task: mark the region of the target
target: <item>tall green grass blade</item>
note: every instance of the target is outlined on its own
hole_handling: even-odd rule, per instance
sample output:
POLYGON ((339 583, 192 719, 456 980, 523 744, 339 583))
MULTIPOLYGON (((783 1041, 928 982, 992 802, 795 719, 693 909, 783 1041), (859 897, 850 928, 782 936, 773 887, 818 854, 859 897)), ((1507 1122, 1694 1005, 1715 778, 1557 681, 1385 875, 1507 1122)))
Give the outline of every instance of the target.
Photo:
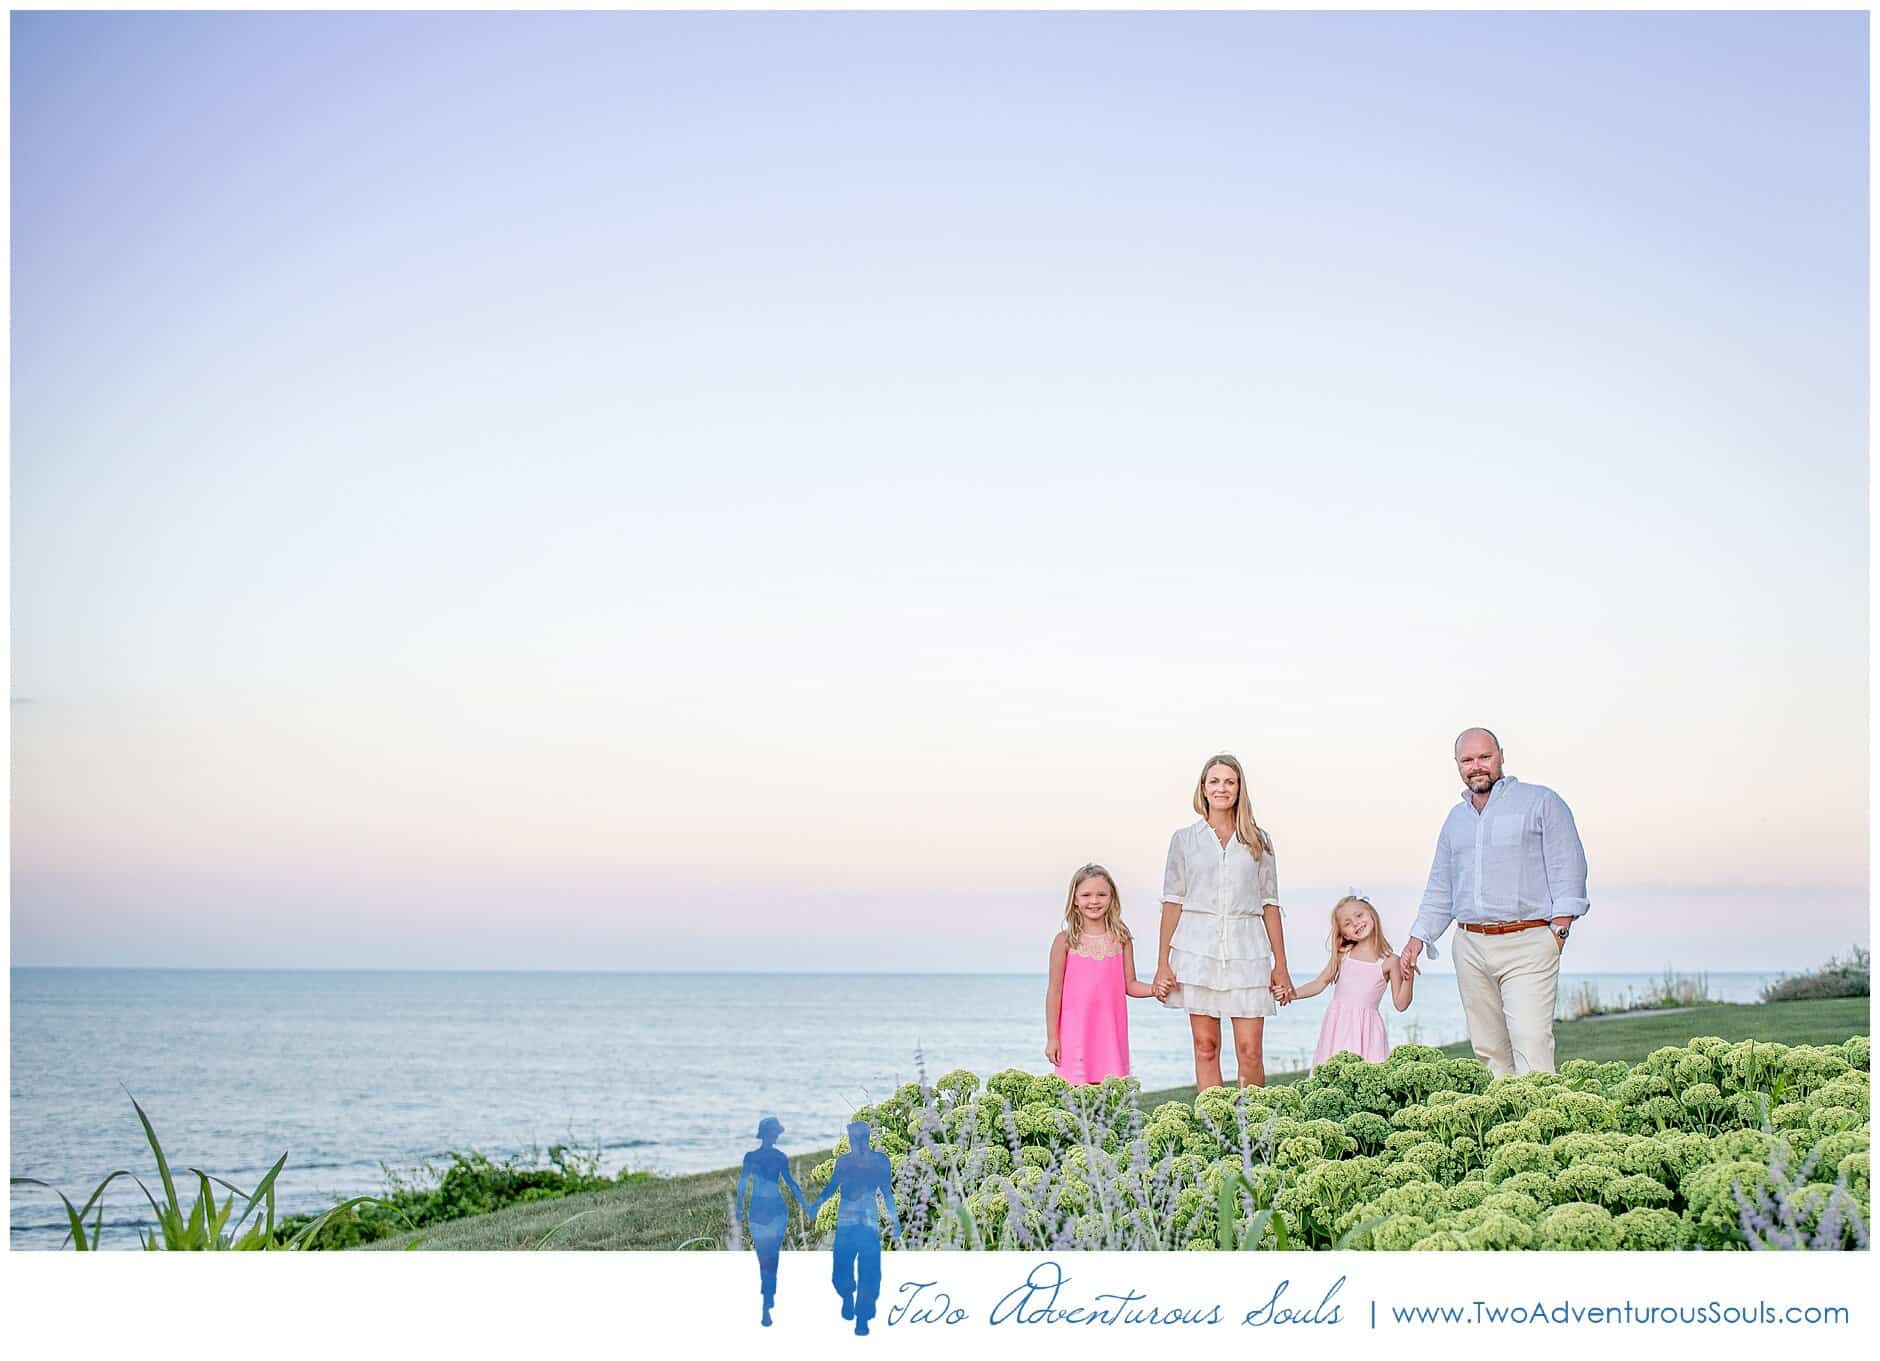
POLYGON ((231 1186, 229 1195, 217 1206, 212 1181, 209 1175, 193 1168, 199 1178, 202 1195, 208 1203, 207 1228, 208 1247, 219 1248, 227 1245, 225 1234, 227 1222, 236 1205, 236 1194, 231 1186))
MULTIPOLYGON (((63 1193, 44 1181, 34 1178, 13 1177, 9 1180, 11 1185, 34 1185, 53 1190, 62 1203, 68 1219, 69 1229, 68 1236, 78 1252, 87 1250, 87 1243, 82 1214, 63 1193)), ((91 1209, 89 1201, 85 1210, 91 1209)))
POLYGON ((145 1132, 156 1161, 170 1210, 180 1220, 180 1206, 173 1178, 159 1140, 149 1119, 141 1106, 132 1094, 132 1103, 145 1132))
MULTIPOLYGON (((96 1249, 102 1232, 103 1193, 116 1178, 132 1175, 127 1170, 121 1169, 108 1175, 99 1182, 82 1206, 76 1210, 77 1222, 69 1233, 77 1250, 96 1249), (83 1229, 83 1217, 94 1212, 96 1208, 93 1227, 88 1241, 83 1229)), ((12 1185, 33 1185, 54 1191, 66 1205, 69 1222, 72 1218, 72 1207, 66 1196, 48 1183, 37 1178, 14 1177, 9 1180, 12 1185)))
POLYGON ((598 1212, 598 1208, 591 1208, 577 1213, 557 1223, 532 1245, 532 1250, 544 1250, 551 1239, 559 1232, 577 1220, 598 1212))
MULTIPOLYGON (((1262 1249, 1269 1224, 1274 1222, 1274 1212, 1270 1207, 1252 1212, 1238 1246, 1241 1251, 1252 1251, 1262 1249)), ((1283 1233, 1283 1223, 1279 1226, 1283 1233)))
MULTIPOLYGON (((203 1199, 199 1196, 191 1206, 188 1219, 182 1234, 181 1246, 188 1250, 199 1250, 210 1245, 206 1238, 207 1216, 203 1199)), ((207 1193, 207 1184, 205 1180, 204 1189, 207 1193)))
POLYGON ((1284 1215, 1280 1214, 1275 1209, 1269 1212, 1272 1216, 1272 1224, 1277 1250, 1284 1252, 1291 1250, 1291 1238, 1284 1215))
POLYGON ((1333 1245, 1334 1250, 1350 1250, 1353 1244, 1366 1233, 1385 1222, 1390 1216, 1385 1214, 1365 1219, 1354 1225, 1336 1240, 1333 1245))
POLYGON ((362 1195, 338 1203, 323 1213, 280 1246, 288 1250, 311 1250, 316 1237, 341 1215, 360 1205, 369 1204, 382 1206, 404 1221, 414 1231, 418 1226, 393 1203, 378 1196, 362 1195))
POLYGON ((963 1237, 962 1241, 966 1250, 979 1250, 983 1247, 973 1218, 967 1205, 960 1203, 957 1216, 961 1227, 963 1237))
MULTIPOLYGON (((211 1180, 228 1189, 233 1195, 242 1197, 245 1201, 241 1214, 234 1219, 230 1232, 240 1230, 258 1205, 265 1205, 267 1213, 267 1228, 271 1237, 274 1217, 274 1185, 290 1156, 284 1152, 251 1193, 220 1177, 210 1176, 211 1180)), ((199 1176, 209 1175, 191 1167, 192 1172, 199 1176)))
POLYGON ((147 1187, 140 1178, 133 1175, 132 1179, 136 1182, 139 1188, 145 1195, 155 1217, 160 1225, 163 1221, 164 1210, 157 1202, 147 1187))
POLYGON ((271 1232, 274 1213, 275 1189, 276 1181, 288 1161, 288 1155, 285 1151, 257 1185, 249 1199, 249 1203, 237 1221, 238 1225, 247 1220, 258 1202, 265 1206, 267 1223, 271 1232))
POLYGON ((1224 1178, 1219 1190, 1217 1209, 1217 1245, 1221 1251, 1234 1251, 1236 1246, 1235 1225, 1238 1207, 1238 1192, 1243 1180, 1235 1174, 1224 1178))

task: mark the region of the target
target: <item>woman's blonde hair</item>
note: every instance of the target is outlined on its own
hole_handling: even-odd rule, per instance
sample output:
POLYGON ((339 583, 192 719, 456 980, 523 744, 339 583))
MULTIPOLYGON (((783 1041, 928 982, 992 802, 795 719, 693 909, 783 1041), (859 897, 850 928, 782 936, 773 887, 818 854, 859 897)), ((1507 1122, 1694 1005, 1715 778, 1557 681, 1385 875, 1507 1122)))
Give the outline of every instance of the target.
POLYGON ((1272 847, 1271 838, 1257 823, 1252 813, 1246 779, 1240 762, 1232 754, 1220 753, 1210 757, 1205 763, 1198 778, 1192 802, 1195 811, 1206 819, 1211 810, 1205 795, 1205 788, 1208 771, 1217 765, 1227 766, 1235 772, 1238 785, 1234 814, 1236 832, 1255 860, 1260 860, 1272 847))
POLYGON ((1067 896, 1064 919, 1069 947, 1075 949, 1081 944, 1083 930, 1083 918, 1076 908, 1076 895, 1081 885, 1089 879, 1100 877, 1105 880, 1111 890, 1111 902, 1104 921, 1105 928, 1122 945, 1133 939, 1123 922, 1119 891, 1109 871, 1099 864, 1091 863, 1081 867, 1073 874, 1067 896))
POLYGON ((1343 937, 1338 922, 1338 913, 1347 904, 1357 904, 1370 913, 1373 925, 1373 933, 1382 954, 1389 955, 1395 953, 1384 933, 1381 917, 1374 905, 1367 898, 1357 894, 1348 894, 1336 902, 1331 912, 1331 933, 1328 944, 1338 953, 1346 953, 1354 944, 1343 937))

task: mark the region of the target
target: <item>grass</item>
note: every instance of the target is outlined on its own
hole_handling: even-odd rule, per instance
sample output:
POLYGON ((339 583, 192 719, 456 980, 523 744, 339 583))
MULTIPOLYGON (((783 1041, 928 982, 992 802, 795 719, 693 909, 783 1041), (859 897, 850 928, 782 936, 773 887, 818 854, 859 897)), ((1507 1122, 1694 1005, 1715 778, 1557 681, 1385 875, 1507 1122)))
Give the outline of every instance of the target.
MULTIPOLYGON (((739 1173, 735 1168, 655 1180, 505 1210, 426 1229, 419 1247, 426 1249, 465 1250, 517 1250, 547 1245, 557 1249, 672 1250, 687 1244, 718 1246, 724 1242, 728 1204, 739 1173)), ((1659 1047, 1684 1044, 1698 1034, 1796 1044, 1838 1043, 1850 1036, 1870 1033, 1867 998, 1762 1004, 1716 1004, 1682 1008, 1674 1014, 1559 1022, 1555 1029, 1558 1062, 1576 1058, 1638 1062, 1659 1047)), ((800 1183, 831 1150, 824 1149, 791 1158, 792 1171, 800 1183)), ((1145 1110, 1165 1100, 1194 1098, 1193 1086, 1143 1093, 1145 1110)), ((394 1250, 404 1247, 409 1236, 399 1235, 372 1246, 394 1250)), ((1305 1073, 1274 1074, 1272 1082, 1299 1081, 1305 1073)), ((1467 1042, 1446 1047, 1447 1054, 1468 1055, 1467 1042)))

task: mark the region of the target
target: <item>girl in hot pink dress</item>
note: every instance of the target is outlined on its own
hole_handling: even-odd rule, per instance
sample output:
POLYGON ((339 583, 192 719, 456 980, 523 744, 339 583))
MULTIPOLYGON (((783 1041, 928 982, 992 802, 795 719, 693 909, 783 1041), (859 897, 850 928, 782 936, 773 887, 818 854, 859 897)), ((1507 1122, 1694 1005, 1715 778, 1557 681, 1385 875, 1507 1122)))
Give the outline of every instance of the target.
POLYGON ((1403 1012, 1411 1002, 1414 978, 1388 946, 1376 908, 1364 897, 1351 893, 1339 901, 1332 910, 1332 958, 1314 981, 1296 990, 1295 997, 1312 997, 1331 984, 1335 992, 1323 1020, 1313 1060, 1314 1068, 1335 1053, 1351 1052, 1369 1062, 1383 1062, 1391 1047, 1379 1008, 1386 987, 1390 988, 1396 1009, 1403 1012))
POLYGON ((1046 1056, 1058 1074, 1072 1084, 1094 1084, 1110 1076, 1130 1075, 1126 997, 1152 997, 1151 985, 1137 981, 1132 939, 1121 918, 1120 896, 1107 869, 1092 863, 1077 870, 1071 880, 1064 917, 1065 927, 1053 940, 1050 953, 1046 1007, 1046 1056))

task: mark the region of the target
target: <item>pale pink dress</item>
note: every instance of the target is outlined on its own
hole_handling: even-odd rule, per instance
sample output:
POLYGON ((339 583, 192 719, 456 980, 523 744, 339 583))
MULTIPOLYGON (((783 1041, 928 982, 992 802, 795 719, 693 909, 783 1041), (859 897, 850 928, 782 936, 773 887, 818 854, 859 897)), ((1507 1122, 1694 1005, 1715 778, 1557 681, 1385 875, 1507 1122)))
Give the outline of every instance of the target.
POLYGON ((1386 961, 1358 961, 1346 955, 1333 982, 1333 996, 1325 1014, 1312 1066, 1316 1067, 1337 1052, 1351 1052, 1372 1063, 1386 1060, 1391 1047, 1379 1007, 1389 980, 1386 961))
POLYGON ((1095 957, 1072 950, 1067 953, 1058 1024, 1059 1058, 1054 1071, 1071 1084, 1094 1084, 1109 1076, 1129 1076, 1130 1068, 1123 953, 1119 943, 1110 955, 1095 957))

